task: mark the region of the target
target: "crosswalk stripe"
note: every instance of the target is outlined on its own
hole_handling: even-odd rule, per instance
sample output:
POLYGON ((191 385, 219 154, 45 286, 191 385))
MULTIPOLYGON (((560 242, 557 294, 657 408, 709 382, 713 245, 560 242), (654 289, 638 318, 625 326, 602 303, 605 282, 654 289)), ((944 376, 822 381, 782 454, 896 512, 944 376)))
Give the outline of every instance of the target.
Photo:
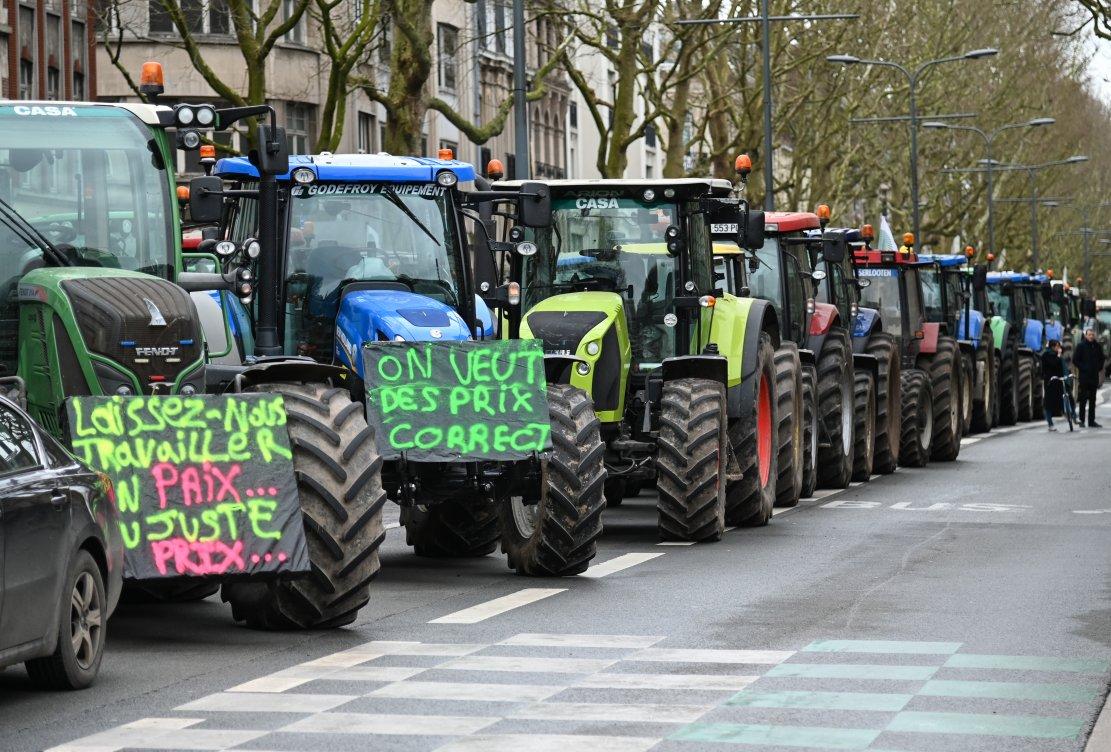
POLYGON ((881 734, 879 730, 864 729, 766 725, 762 724, 698 723, 687 727, 670 736, 669 740, 704 742, 726 742, 738 744, 769 746, 775 745, 847 750, 864 750, 881 734))
POLYGON ((531 673, 577 673, 588 674, 600 671, 617 662, 618 658, 603 659, 589 658, 556 658, 525 656, 507 656, 473 655, 459 658, 437 666, 436 670, 497 671, 531 673))
POLYGON ((477 735, 458 739, 438 748, 435 752, 646 752, 661 740, 654 738, 616 736, 521 734, 501 735, 477 735))
POLYGON ((930 680, 916 694, 924 696, 1005 699, 1020 699, 1077 702, 1089 702, 1095 700, 1100 692, 1095 685, 1086 685, 1022 682, 975 681, 949 680, 930 680))
POLYGON ((922 681, 930 679, 939 669, 935 666, 913 666, 846 664, 818 664, 782 663, 769 669, 765 676, 772 677, 824 678, 835 679, 890 680, 909 681, 922 681))
POLYGON ((507 702, 537 702, 564 690, 563 686, 504 684, 436 682, 420 681, 402 681, 385 686, 370 692, 368 697, 376 697, 402 699, 414 699, 507 702))
POLYGON ((558 594, 566 591, 566 588, 527 588, 429 621, 430 624, 474 624, 515 609, 558 594))
POLYGON ((699 674, 654 674, 632 673, 597 673, 578 682, 576 686, 588 688, 631 689, 667 689, 718 690, 727 691, 744 689, 757 680, 758 676, 699 674))
POLYGON ((250 742, 269 733, 264 730, 201 729, 187 727, 203 722, 203 719, 142 719, 138 722, 122 726, 51 748, 46 752, 117 752, 124 749, 165 749, 224 750, 250 742), (181 720, 190 722, 179 727, 169 723, 144 724, 149 721, 167 722, 181 720))
POLYGON ((696 720, 711 708, 704 706, 655 704, 622 704, 555 702, 538 702, 513 712, 510 717, 515 719, 617 722, 664 723, 690 723, 696 720))
POLYGON ((829 710, 840 710, 894 712, 902 710, 915 695, 909 694, 851 692, 805 691, 754 691, 746 689, 727 701, 725 705, 743 707, 829 710))
POLYGON ((1047 738, 1074 738, 1084 726, 1084 719, 1037 716, 986 714, 972 714, 945 712, 902 711, 888 725, 886 730, 892 732, 962 734, 1047 738))
POLYGON ((801 649, 805 652, 864 653, 887 654, 954 654, 964 644, 959 642, 933 642, 878 640, 818 640, 801 649))
POLYGON ((1000 669, 1031 670, 1085 673, 1102 673, 1108 670, 1109 665, 1107 661, 1087 659, 1071 659, 1031 656, 982 655, 970 654, 954 654, 943 665, 948 668, 1000 669))
POLYGON ((175 708, 179 711, 238 712, 284 712, 319 713, 357 699, 358 695, 340 695, 318 694, 226 692, 209 695, 175 708))
POLYGON ((624 570, 653 559, 664 555, 663 551, 651 553, 627 553, 601 563, 592 565, 588 570, 580 574, 579 577, 588 578, 601 578, 624 570))
POLYGON ((649 648, 624 658, 628 661, 651 662, 719 663, 730 664, 777 664, 794 655, 794 651, 714 649, 659 649, 649 648))
POLYGON ((499 722, 502 718, 492 717, 358 713, 318 713, 299 720, 280 729, 281 732, 359 734, 371 735, 442 736, 467 735, 499 722))
POLYGON ((550 634, 534 633, 522 633, 502 641, 501 645, 547 647, 566 647, 632 649, 647 648, 666 638, 660 636, 621 635, 550 634))

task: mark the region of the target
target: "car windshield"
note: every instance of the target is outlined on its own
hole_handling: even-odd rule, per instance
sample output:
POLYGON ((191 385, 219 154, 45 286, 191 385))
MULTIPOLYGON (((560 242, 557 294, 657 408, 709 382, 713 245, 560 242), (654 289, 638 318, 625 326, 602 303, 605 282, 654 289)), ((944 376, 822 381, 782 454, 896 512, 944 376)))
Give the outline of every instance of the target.
POLYGON ((535 231, 538 253, 525 261, 523 279, 524 310, 554 295, 578 291, 602 291, 619 293, 624 304, 635 360, 642 365, 658 364, 675 353, 675 328, 665 324, 665 316, 674 310, 677 282, 676 258, 667 253, 664 233, 670 225, 678 224, 678 206, 673 203, 649 204, 633 198, 605 196, 554 199, 552 226, 535 231))
POLYGON ((995 315, 999 316, 1006 321, 1013 321, 1012 313, 1011 298, 1003 289, 1001 285, 989 285, 987 288, 988 298, 990 303, 993 307, 995 315))
POLYGON ((920 277, 922 285, 924 315, 927 321, 934 322, 943 322, 944 313, 941 284, 941 275, 936 268, 927 266, 920 269, 920 277))
POLYGON ((863 307, 877 309, 881 317, 884 331, 898 337, 902 335, 901 295, 899 278, 897 270, 886 268, 872 268, 862 267, 857 270, 858 276, 869 281, 868 285, 862 289, 860 303, 863 307))
POLYGON ((157 148, 148 127, 127 111, 116 107, 24 105, 0 105, 0 198, 7 214, 16 213, 34 229, 18 229, 18 218, 0 223, 0 244, 6 251, 0 258, 0 279, 9 280, 46 263, 43 252, 48 243, 57 246, 74 264, 125 269, 170 277, 175 250, 168 178, 157 157, 157 148))

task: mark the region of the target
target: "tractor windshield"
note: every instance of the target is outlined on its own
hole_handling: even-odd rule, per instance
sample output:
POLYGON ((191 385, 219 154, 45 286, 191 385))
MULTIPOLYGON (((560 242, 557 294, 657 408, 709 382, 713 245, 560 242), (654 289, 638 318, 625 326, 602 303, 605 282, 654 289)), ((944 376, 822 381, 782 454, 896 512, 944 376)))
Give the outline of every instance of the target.
POLYGON ((1017 320, 1013 308, 1011 295, 1000 285, 989 285, 987 288, 989 302, 993 309, 994 314, 1000 317, 1004 320, 1013 323, 1017 320))
POLYGON ((860 268, 857 273, 861 279, 866 279, 870 282, 861 292, 860 306, 877 309, 881 317, 884 331, 897 337, 902 337, 902 312, 900 280, 897 270, 888 268, 860 268))
MULTIPOLYGON (((633 198, 608 197, 560 198, 553 201, 553 224, 535 233, 539 252, 525 261, 523 300, 525 311, 540 301, 557 294, 585 291, 605 291, 619 294, 623 301, 635 359, 640 364, 654 364, 676 354, 675 327, 665 324, 665 316, 674 311, 677 282, 676 258, 666 252, 665 230, 679 222, 677 205, 673 203, 649 204, 633 198)), ((707 278, 704 290, 711 287, 707 278)))
POLYGON ((44 246, 55 245, 76 265, 119 268, 170 277, 175 251, 171 232, 173 226, 168 179, 150 130, 130 112, 116 107, 23 105, 0 105, 0 196, 6 217, 0 226, 0 283, 16 280, 29 270, 48 264, 44 246), (23 219, 33 230, 17 229, 23 219))
POLYGON ((926 266, 920 269, 920 277, 922 285, 923 301, 923 311, 926 320, 930 322, 940 322, 944 321, 945 312, 944 308, 941 273, 936 267, 926 266))

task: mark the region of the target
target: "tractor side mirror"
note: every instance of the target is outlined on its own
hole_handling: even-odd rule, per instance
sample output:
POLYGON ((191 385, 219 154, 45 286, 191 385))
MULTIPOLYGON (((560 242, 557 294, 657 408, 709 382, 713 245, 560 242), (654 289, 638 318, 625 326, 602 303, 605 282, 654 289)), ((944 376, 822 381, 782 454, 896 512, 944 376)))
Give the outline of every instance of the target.
POLYGON ((526 182, 521 184, 518 200, 517 212, 518 222, 524 227, 542 228, 550 226, 552 221, 552 214, 551 197, 549 187, 543 183, 533 182, 526 182))
POLYGON ((757 249, 763 246, 765 238, 765 212, 761 210, 755 210, 749 209, 746 215, 744 225, 744 231, 741 238, 741 242, 742 247, 750 249, 757 249))
POLYGON ((223 206, 223 183, 219 177, 211 176, 194 177, 190 182, 190 196, 189 200, 190 214, 193 221, 201 223, 217 222, 221 219, 223 206))
POLYGON ((972 280, 972 286, 974 290, 979 291, 985 289, 987 282, 987 265, 979 264, 973 267, 972 280))
POLYGON ((822 258, 829 263, 834 264, 838 264, 842 262, 847 254, 847 248, 848 244, 844 233, 825 233, 822 238, 822 258))
POLYGON ((266 125, 260 125, 257 130, 257 142, 259 146, 258 150, 252 153, 260 174, 277 176, 289 172, 289 154, 285 128, 272 128, 266 125))

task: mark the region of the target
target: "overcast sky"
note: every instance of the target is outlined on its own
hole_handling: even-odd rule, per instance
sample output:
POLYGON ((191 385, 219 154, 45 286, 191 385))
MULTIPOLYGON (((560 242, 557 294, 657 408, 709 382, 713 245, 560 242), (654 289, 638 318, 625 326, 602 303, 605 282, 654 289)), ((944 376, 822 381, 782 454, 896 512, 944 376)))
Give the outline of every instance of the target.
POLYGON ((1092 40, 1090 44, 1095 54, 1090 67, 1094 86, 1097 92, 1105 102, 1111 104, 1111 41, 1098 39, 1091 35, 1092 40))

